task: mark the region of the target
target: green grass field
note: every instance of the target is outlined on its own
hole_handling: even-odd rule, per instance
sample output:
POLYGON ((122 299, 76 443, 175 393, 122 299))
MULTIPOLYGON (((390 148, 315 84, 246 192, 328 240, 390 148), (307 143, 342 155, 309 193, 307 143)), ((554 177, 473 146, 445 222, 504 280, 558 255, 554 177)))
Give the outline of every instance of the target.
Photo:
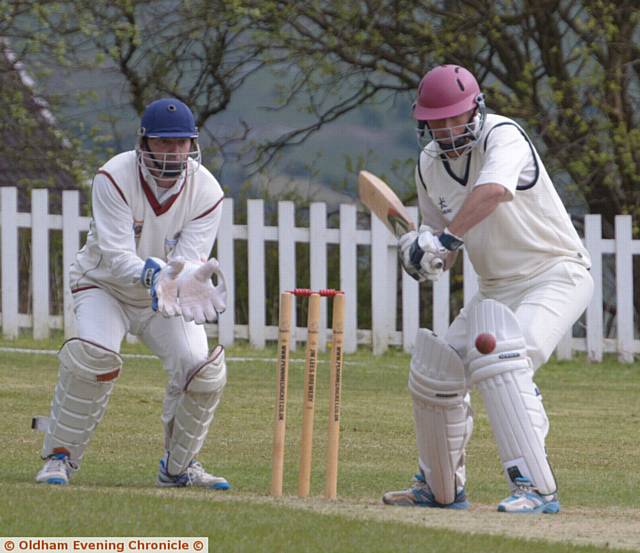
MULTIPOLYGON (((385 490, 404 488, 417 468, 410 400, 406 385, 409 356, 397 351, 375 358, 366 350, 347 356, 344 372, 338 502, 322 500, 326 427, 328 371, 327 356, 323 356, 318 373, 312 499, 295 499, 302 390, 303 349, 293 354, 290 372, 285 498, 270 499, 272 421, 275 396, 275 348, 258 352, 241 346, 228 351, 229 384, 200 458, 205 467, 228 478, 234 488, 228 492, 156 489, 154 482, 162 447, 161 406, 165 380, 163 369, 156 360, 127 357, 108 410, 86 454, 82 468, 66 488, 36 485, 33 478, 41 465, 39 457, 42 435, 29 429, 32 415, 47 415, 57 376, 57 359, 51 355, 2 350, 0 354, 0 436, 7 452, 0 466, 0 535, 7 536, 209 536, 209 552, 384 552, 388 551, 455 552, 516 552, 640 550, 640 448, 637 441, 640 418, 640 365, 621 365, 611 360, 596 366, 580 360, 546 365, 537 377, 552 425, 547 447, 560 487, 562 513, 554 516, 512 516, 495 512, 495 505, 508 494, 485 413, 478 396, 474 397, 475 429, 468 451, 468 493, 473 508, 467 512, 382 507, 379 499, 385 490)), ((0 342, 3 348, 57 349, 60 343, 24 340, 0 342)), ((125 346, 124 353, 147 353, 143 346, 125 346)))

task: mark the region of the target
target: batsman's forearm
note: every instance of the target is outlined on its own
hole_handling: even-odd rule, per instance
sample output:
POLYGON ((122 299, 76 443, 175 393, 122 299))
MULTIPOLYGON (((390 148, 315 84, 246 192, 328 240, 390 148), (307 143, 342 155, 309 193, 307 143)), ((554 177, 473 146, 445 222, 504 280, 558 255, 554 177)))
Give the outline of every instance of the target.
POLYGON ((487 184, 476 187, 469 195, 464 202, 460 210, 456 215, 448 226, 449 232, 459 237, 463 237, 465 233, 490 215, 497 207, 500 203, 509 199, 509 193, 502 185, 496 184, 487 184))

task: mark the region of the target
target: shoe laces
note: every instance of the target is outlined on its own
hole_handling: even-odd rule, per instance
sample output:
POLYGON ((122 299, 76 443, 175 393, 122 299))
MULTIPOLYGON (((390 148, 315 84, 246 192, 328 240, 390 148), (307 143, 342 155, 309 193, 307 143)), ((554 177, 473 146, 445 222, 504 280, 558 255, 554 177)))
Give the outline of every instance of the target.
POLYGON ((543 501, 548 501, 553 499, 556 497, 555 494, 546 495, 541 494, 540 492, 527 477, 515 477, 514 482, 516 489, 513 494, 515 496, 524 496, 533 494, 539 497, 543 501))
POLYGON ((198 461, 194 459, 189 465, 186 471, 189 482, 192 482, 200 477, 202 477, 207 474, 202 464, 198 461))
POLYGON ((521 492, 520 494, 533 492, 538 493, 536 488, 534 487, 532 483, 528 478, 521 477, 517 477, 513 480, 516 487, 515 493, 521 492))
MULTIPOLYGON (((419 472, 414 475, 412 482, 412 491, 416 497, 421 496, 431 501, 435 502, 435 498, 432 490, 426 480, 422 472, 419 472)), ((461 502, 466 500, 465 488, 463 487, 457 489, 454 502, 461 502)))
POLYGON ((414 475, 412 482, 411 490, 416 497, 421 496, 433 498, 433 494, 431 489, 429 485, 426 481, 424 477, 420 472, 414 475))
POLYGON ((59 453, 51 455, 47 458, 47 462, 50 467, 59 470, 64 469, 68 474, 72 471, 77 470, 77 465, 69 460, 69 458, 66 454, 59 453))
POLYGON ((426 484, 426 481, 422 473, 421 472, 414 474, 412 481, 415 484, 426 484))

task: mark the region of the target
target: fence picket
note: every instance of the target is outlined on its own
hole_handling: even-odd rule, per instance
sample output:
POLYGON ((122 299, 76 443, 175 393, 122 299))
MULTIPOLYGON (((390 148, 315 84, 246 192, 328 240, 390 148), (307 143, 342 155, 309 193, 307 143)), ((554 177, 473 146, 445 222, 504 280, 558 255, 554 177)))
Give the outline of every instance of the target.
POLYGON ((248 251, 248 268, 247 275, 248 279, 249 319, 249 340, 252 347, 263 348, 265 344, 265 251, 264 228, 264 212, 262 200, 247 200, 247 209, 248 251))
POLYGON ((473 268, 466 250, 463 250, 463 297, 464 305, 466 305, 478 291, 478 285, 477 276, 473 268))
POLYGON ((37 340, 49 338, 49 303, 50 299, 49 282, 50 269, 49 258, 48 198, 48 189, 33 189, 31 195, 32 214, 31 237, 31 274, 33 305, 32 309, 33 319, 33 338, 37 340))
POLYGON ((627 284, 633 282, 632 249, 632 219, 630 215, 620 215, 615 217, 616 271, 617 343, 618 360, 625 363, 631 363, 634 359, 634 336, 633 313, 634 308, 633 297, 633 287, 627 284))
POLYGON ((1 187, 1 203, 0 219, 2 226, 2 236, 1 240, 2 256, 1 268, 2 274, 2 314, 3 336, 9 339, 14 339, 18 337, 18 300, 19 296, 18 279, 19 264, 18 259, 18 238, 17 189, 13 187, 1 187))
POLYGON ((450 307, 449 303, 450 291, 450 275, 447 271, 441 277, 433 286, 433 331, 440 336, 444 336, 450 324, 450 307))
POLYGON ((372 348, 374 354, 381 354, 387 349, 389 341, 389 329, 387 325, 388 296, 387 269, 387 244, 389 232, 379 219, 372 215, 371 222, 371 323, 372 348))
MULTIPOLYGON (((403 328, 402 336, 403 340, 402 345, 405 352, 412 352, 415 345, 415 340, 419 326, 419 319, 420 297, 419 283, 410 276, 406 271, 402 270, 402 330, 403 328)), ((413 206, 408 208, 409 214, 416 225, 418 222, 418 208, 413 206)))
POLYGON ((72 338, 75 334, 75 319, 73 307, 73 301, 69 284, 69 270, 75 259, 75 255, 79 248, 79 233, 80 229, 79 218, 79 191, 71 190, 63 193, 62 212, 63 216, 62 221, 63 226, 62 230, 63 238, 63 284, 64 310, 63 315, 64 323, 65 339, 72 338))
MULTIPOLYGON (((280 293, 296 288, 296 260, 295 223, 295 206, 293 202, 287 201, 278 202, 278 251, 279 273, 279 289, 280 293)), ((294 296, 291 317, 291 328, 290 349, 295 351, 296 347, 297 314, 296 316, 296 299, 294 296)))
POLYGON ((594 290, 591 302, 587 309, 586 320, 587 327, 586 348, 588 359, 593 362, 601 362, 603 357, 603 308, 602 247, 601 215, 585 215, 585 244, 592 257, 591 275, 594 281, 594 290))
POLYGON ((340 236, 339 240, 340 262, 340 289, 345 292, 345 309, 344 342, 343 346, 346 353, 354 353, 357 348, 357 266, 357 215, 356 206, 344 204, 340 206, 340 236))
POLYGON ((218 325, 218 337, 219 343, 226 347, 232 345, 234 341, 235 313, 234 307, 235 303, 235 261, 233 227, 233 215, 234 203, 232 198, 225 198, 224 200, 221 221, 216 242, 217 246, 217 258, 225 275, 227 283, 227 308, 224 313, 219 316, 218 325))
MULTIPOLYGON (((310 285, 313 290, 327 289, 327 244, 325 236, 326 234, 326 204, 317 202, 312 202, 310 208, 310 285)), ((320 351, 324 351, 326 347, 327 333, 326 334, 327 322, 327 301, 324 297, 320 303, 320 329, 318 335, 318 344, 320 351)))
POLYGON ((386 233, 387 245, 386 251, 387 255, 386 267, 387 273, 387 303, 385 313, 386 320, 385 327, 388 333, 394 333, 396 330, 396 323, 398 283, 398 268, 397 245, 397 241, 390 233, 386 233))

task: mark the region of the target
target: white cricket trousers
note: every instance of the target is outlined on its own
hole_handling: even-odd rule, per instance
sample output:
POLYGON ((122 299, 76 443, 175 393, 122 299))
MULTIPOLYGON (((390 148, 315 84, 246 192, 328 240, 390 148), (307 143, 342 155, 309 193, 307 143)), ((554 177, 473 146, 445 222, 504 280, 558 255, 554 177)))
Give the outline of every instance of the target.
POLYGON ((186 322, 180 317, 166 318, 151 309, 134 307, 124 304, 102 289, 97 287, 73 293, 77 337, 96 343, 119 353, 122 341, 128 332, 138 336, 160 360, 168 374, 168 380, 163 409, 162 420, 165 426, 174 418, 177 403, 181 396, 188 372, 205 361, 208 355, 208 344, 204 327, 193 322, 186 322))
POLYGON ((593 280, 588 270, 581 265, 569 261, 559 263, 543 273, 515 285, 507 285, 488 292, 479 291, 458 315, 449 328, 444 339, 465 359, 467 352, 467 314, 475 304, 485 299, 491 299, 501 302, 513 311, 522 329, 534 372, 547 361, 562 338, 569 330, 588 306, 593 292, 593 280))
MULTIPOLYGON (((544 272, 516 285, 505 286, 490 292, 481 291, 476 294, 459 314, 449 328, 444 338, 460 355, 464 361, 467 354, 467 314, 476 304, 485 299, 491 299, 501 302, 513 311, 523 332, 526 343, 527 351, 532 363, 532 373, 547 361, 560 340, 569 330, 589 304, 593 290, 593 280, 588 270, 581 265, 570 262, 561 262, 544 272)), ((458 486, 464 486, 466 480, 464 459, 456 470, 458 486)), ((471 429, 473 414, 470 404, 470 396, 467 392, 464 400, 467 417, 466 423, 471 429)), ((548 420, 543 410, 542 434, 545 438, 549 429, 548 420)), ((419 459, 420 466, 425 469, 424 463, 419 459)))

